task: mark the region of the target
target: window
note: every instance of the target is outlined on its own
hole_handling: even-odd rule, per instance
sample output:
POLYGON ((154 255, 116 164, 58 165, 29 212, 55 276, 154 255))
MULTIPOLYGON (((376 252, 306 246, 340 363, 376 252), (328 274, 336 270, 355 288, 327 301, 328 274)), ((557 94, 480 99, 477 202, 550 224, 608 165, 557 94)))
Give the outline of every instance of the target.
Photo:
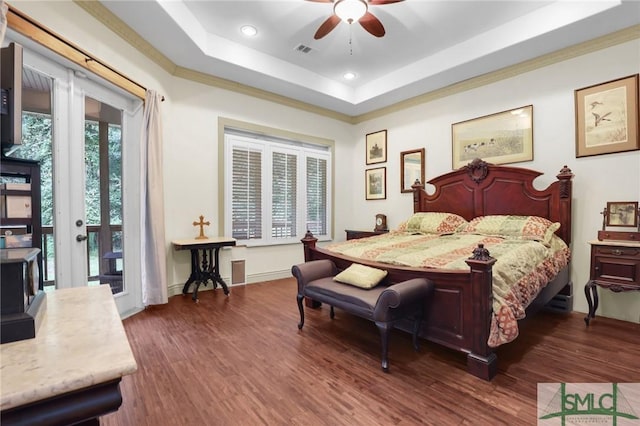
POLYGON ((251 245, 261 245, 297 243, 309 229, 317 238, 328 239, 330 232, 330 181, 331 153, 329 147, 273 137, 225 127, 224 144, 225 183, 224 188, 225 234, 251 245))

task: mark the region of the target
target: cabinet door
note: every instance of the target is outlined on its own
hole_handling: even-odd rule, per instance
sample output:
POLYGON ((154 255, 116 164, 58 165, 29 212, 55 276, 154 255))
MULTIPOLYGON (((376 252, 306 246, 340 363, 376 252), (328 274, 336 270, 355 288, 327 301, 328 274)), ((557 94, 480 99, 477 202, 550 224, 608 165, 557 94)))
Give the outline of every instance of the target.
POLYGON ((591 275, 601 286, 610 288, 615 291, 617 289, 624 290, 640 288, 640 249, 631 247, 601 246, 597 246, 593 248, 592 268, 591 275))

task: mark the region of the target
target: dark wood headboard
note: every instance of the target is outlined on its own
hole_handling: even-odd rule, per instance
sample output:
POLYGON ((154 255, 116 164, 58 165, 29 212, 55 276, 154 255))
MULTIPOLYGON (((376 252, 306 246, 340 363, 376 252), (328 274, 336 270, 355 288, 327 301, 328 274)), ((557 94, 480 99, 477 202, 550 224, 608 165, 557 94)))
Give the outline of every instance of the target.
POLYGON ((428 194, 422 185, 414 185, 414 212, 445 212, 456 213, 468 220, 479 216, 503 214, 540 216, 561 224, 557 233, 569 246, 571 241, 571 225, 572 171, 565 165, 557 176, 557 180, 542 190, 535 189, 532 181, 543 173, 529 169, 489 164, 477 158, 467 165, 459 169, 432 179, 428 183, 435 186, 434 194, 428 194))

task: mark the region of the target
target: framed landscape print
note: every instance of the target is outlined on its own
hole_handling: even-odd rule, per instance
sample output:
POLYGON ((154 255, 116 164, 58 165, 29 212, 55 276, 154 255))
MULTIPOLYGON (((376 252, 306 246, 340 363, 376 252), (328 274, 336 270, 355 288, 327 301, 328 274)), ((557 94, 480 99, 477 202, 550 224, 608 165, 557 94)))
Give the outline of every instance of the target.
POLYGON ((425 148, 401 152, 400 156, 401 184, 401 192, 406 193, 413 192, 412 186, 417 180, 421 183, 424 183, 425 177, 425 148))
POLYGON ((452 124, 452 169, 458 169, 476 158, 480 158, 487 162, 495 164, 506 164, 533 160, 533 105, 522 107, 452 124))
POLYGON ((377 132, 366 134, 366 163, 367 165, 379 163, 383 163, 387 161, 387 130, 383 130, 377 132))
POLYGON ((638 119, 639 115, 638 104, 638 74, 584 88, 575 90, 576 140, 576 157, 580 157, 636 150, 640 149, 638 119))
POLYGON ((386 167, 369 169, 365 170, 365 189, 366 193, 365 196, 366 200, 373 200, 386 199, 386 167))

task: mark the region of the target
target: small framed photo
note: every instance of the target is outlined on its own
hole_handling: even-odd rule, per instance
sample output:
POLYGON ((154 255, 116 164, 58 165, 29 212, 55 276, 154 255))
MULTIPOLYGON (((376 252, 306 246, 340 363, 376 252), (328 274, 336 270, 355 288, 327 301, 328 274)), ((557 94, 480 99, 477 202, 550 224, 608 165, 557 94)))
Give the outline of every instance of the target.
POLYGON ((366 200, 375 200, 386 199, 386 167, 369 169, 365 170, 365 196, 366 200))
POLYGON ((382 130, 377 132, 366 134, 366 164, 368 165, 372 164, 383 163, 387 161, 387 130, 382 130))
POLYGON ((638 207, 639 203, 637 202, 607 202, 606 221, 606 226, 633 227, 638 227, 638 207))
POLYGON ((529 105, 457 123, 452 124, 452 169, 457 169, 467 164, 476 158, 480 158, 487 162, 495 164, 506 164, 533 160, 533 106, 529 105))
POLYGON ((417 181, 421 184, 425 184, 425 148, 417 149, 416 150, 404 151, 400 153, 401 188, 401 193, 409 193, 413 192, 412 185, 417 181))
POLYGON ((637 150, 640 149, 640 134, 638 122, 639 113, 638 74, 584 88, 575 90, 576 140, 576 157, 581 157, 637 150))

